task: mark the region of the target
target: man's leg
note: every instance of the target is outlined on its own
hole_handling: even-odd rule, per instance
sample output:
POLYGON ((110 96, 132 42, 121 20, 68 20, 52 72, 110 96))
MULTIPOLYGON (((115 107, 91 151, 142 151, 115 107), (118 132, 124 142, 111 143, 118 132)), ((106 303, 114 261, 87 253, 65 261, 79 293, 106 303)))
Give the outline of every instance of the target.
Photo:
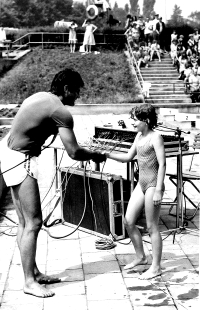
POLYGON ((25 280, 24 291, 25 293, 34 295, 38 297, 49 297, 54 295, 53 292, 48 290, 42 286, 37 282, 35 272, 35 268, 37 268, 35 261, 36 253, 36 247, 38 234, 41 228, 42 222, 42 215, 41 208, 39 191, 38 187, 37 180, 29 176, 27 176, 25 180, 20 184, 12 187, 12 195, 19 219, 19 224, 18 235, 17 239, 19 247, 24 274, 25 280))

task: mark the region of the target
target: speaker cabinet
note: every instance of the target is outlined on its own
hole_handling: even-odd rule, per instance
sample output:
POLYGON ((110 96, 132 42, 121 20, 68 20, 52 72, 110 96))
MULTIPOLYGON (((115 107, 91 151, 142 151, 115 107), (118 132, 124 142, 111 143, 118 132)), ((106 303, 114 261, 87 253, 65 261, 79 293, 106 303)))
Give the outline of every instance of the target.
POLYGON ((61 168, 60 172, 61 180, 61 198, 62 218, 64 221, 74 225, 80 225, 81 229, 103 235, 114 235, 117 241, 125 237, 125 231, 123 222, 124 218, 123 184, 123 180, 121 176, 93 171, 84 170, 83 168, 61 168))

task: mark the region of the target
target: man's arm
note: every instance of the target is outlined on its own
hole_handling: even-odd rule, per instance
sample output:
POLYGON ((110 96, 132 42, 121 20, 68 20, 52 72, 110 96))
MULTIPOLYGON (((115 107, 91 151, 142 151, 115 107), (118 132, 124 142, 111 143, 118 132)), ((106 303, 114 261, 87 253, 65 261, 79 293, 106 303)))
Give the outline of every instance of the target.
POLYGON ((73 129, 61 127, 60 126, 59 131, 60 137, 68 154, 73 160, 84 161, 90 160, 90 159, 96 162, 100 162, 105 161, 106 158, 105 155, 104 155, 99 152, 94 152, 81 147, 79 145, 76 139, 73 129))

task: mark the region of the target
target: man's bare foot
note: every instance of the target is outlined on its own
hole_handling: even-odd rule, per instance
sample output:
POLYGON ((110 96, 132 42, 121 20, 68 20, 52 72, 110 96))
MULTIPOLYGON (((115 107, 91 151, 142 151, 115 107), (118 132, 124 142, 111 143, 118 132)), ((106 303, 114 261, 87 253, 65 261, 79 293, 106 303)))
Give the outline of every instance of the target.
POLYGON ((61 279, 53 276, 49 276, 42 273, 38 273, 37 275, 36 273, 36 281, 40 284, 52 284, 61 282, 61 279))
POLYGON ((31 283, 33 284, 25 285, 24 288, 24 292, 25 294, 29 294, 37 297, 44 298, 51 297, 55 295, 55 293, 53 291, 49 290, 42 286, 38 283, 36 282, 31 283))
POLYGON ((162 272, 160 268, 156 270, 154 270, 150 268, 149 269, 138 277, 140 280, 149 280, 159 276, 163 273, 162 272))
POLYGON ((124 271, 125 270, 131 269, 139 265, 146 265, 147 263, 148 262, 146 256, 145 258, 139 259, 137 258, 132 262, 128 264, 124 267, 124 271))

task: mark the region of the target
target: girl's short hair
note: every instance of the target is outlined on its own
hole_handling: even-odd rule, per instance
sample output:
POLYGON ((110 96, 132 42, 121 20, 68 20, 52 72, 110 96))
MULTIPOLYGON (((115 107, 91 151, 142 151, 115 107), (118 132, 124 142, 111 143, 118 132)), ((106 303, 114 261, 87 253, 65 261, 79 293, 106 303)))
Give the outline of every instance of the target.
POLYGON ((134 115, 138 120, 142 121, 147 122, 148 125, 150 129, 152 129, 158 126, 157 121, 157 114, 155 109, 152 105, 148 104, 142 104, 137 106, 130 111, 131 118, 134 118, 134 115))

